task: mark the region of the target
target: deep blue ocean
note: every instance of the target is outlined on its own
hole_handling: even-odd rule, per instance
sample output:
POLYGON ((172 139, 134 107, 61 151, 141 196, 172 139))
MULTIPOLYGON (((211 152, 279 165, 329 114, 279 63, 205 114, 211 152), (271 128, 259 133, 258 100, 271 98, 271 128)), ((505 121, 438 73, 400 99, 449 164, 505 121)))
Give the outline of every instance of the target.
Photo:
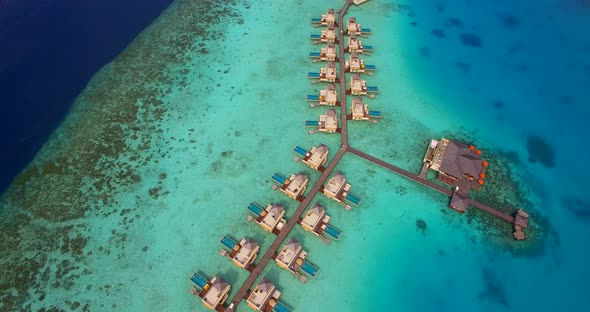
POLYGON ((124 0, 92 0, 86 1, 64 0, 60 1, 38 0, 0 0, 0 139, 2 143, 2 153, 0 165, 0 192, 4 191, 15 175, 31 161, 53 130, 57 127, 73 101, 94 74, 104 65, 116 57, 136 36, 165 10, 172 0, 124 0))

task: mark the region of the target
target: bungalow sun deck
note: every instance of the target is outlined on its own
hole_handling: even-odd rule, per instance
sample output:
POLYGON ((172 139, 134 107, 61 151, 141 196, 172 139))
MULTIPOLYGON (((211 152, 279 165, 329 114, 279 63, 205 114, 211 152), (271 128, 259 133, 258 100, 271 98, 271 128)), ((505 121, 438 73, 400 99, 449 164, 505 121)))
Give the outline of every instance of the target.
POLYGON ((272 177, 273 182, 277 185, 273 185, 273 189, 277 189, 285 194, 290 198, 294 199, 300 202, 304 201, 304 193, 306 189, 307 185, 309 181, 308 176, 302 173, 295 174, 291 174, 289 178, 287 178, 279 173, 277 171, 272 177))
POLYGON ((310 127, 317 128, 317 130, 310 130, 308 133, 313 134, 317 132, 334 133, 342 131, 338 126, 338 116, 336 110, 332 109, 328 109, 325 115, 320 115, 318 121, 305 121, 305 126, 310 127))
POLYGON ((250 238, 243 238, 238 242, 233 239, 226 234, 220 241, 223 247, 220 254, 229 258, 237 267, 249 270, 253 269, 253 261, 257 258, 257 254, 260 248, 258 243, 254 240, 250 238))
POLYGON ((320 72, 308 72, 308 79, 312 79, 312 83, 321 82, 331 82, 331 83, 340 81, 338 77, 337 76, 337 70, 336 66, 334 62, 328 62, 325 67, 320 68, 320 72))
POLYGON ((260 282, 248 295, 246 300, 249 307, 256 311, 268 312, 272 311, 279 312, 288 312, 293 311, 279 301, 282 292, 277 290, 273 283, 269 280, 263 277, 260 282))
POLYGON ((352 185, 346 183, 346 178, 342 173, 338 172, 330 179, 325 187, 321 191, 329 198, 343 205, 346 210, 351 210, 351 205, 357 207, 361 204, 361 198, 349 192, 352 185))
POLYGON ((320 52, 311 52, 310 51, 309 56, 312 60, 313 63, 321 61, 328 62, 339 62, 338 53, 338 52, 334 43, 327 43, 326 47, 324 47, 320 48, 320 52))
POLYGON ((363 45, 362 41, 357 38, 357 35, 353 34, 350 34, 348 38, 348 45, 346 49, 345 47, 345 52, 348 53, 353 53, 351 52, 369 55, 373 52, 374 49, 373 46, 367 45, 363 45))
POLYGON ((312 34, 311 33, 310 38, 314 44, 325 43, 335 43, 337 44, 339 42, 337 36, 334 26, 328 26, 326 29, 321 31, 321 34, 312 34))
POLYGON ((329 224, 331 217, 325 212, 325 208, 319 204, 316 203, 312 208, 310 208, 303 218, 299 222, 303 229, 317 236, 321 239, 328 245, 331 241, 325 236, 327 236, 335 240, 339 239, 342 233, 341 231, 329 224))
POLYGON ((254 203, 250 203, 247 209, 249 213, 248 220, 256 223, 266 231, 271 233, 278 234, 281 230, 288 222, 282 217, 285 215, 285 211, 284 207, 277 203, 267 205, 267 206, 264 210, 259 204, 252 202, 254 203))
POLYGON ((315 277, 319 271, 317 267, 306 260, 308 252, 304 250, 299 242, 292 237, 276 256, 275 261, 280 267, 294 274, 300 281, 305 283, 308 275, 310 277, 315 277))
POLYGON ((373 71, 375 71, 377 66, 373 65, 369 65, 364 63, 364 60, 360 59, 359 54, 355 52, 351 52, 350 55, 349 60, 345 62, 345 72, 356 73, 365 73, 370 76, 372 75, 373 71))
POLYGON ((351 77, 349 87, 351 88, 345 92, 348 94, 360 96, 368 96, 371 98, 375 98, 375 93, 379 92, 378 88, 373 86, 367 86, 365 80, 362 80, 359 74, 352 74, 351 77))
POLYGON ((323 172, 325 169, 324 165, 326 162, 328 157, 329 151, 328 147, 322 144, 317 147, 312 147, 310 151, 308 151, 298 146, 296 146, 293 150, 299 157, 294 158, 295 161, 300 161, 308 166, 313 169, 323 172))
POLYGON ((377 124, 376 118, 381 118, 382 116, 381 111, 371 111, 368 109, 368 105, 363 103, 362 98, 357 97, 352 100, 352 106, 350 115, 348 115, 348 120, 365 120, 370 121, 377 124))
POLYGON ((348 35, 353 34, 361 36, 366 36, 372 33, 370 28, 363 28, 360 23, 359 25, 357 22, 355 17, 350 17, 348 20, 346 30, 346 34, 348 35))
POLYGON ((320 90, 319 95, 307 95, 307 100, 310 104, 311 107, 322 106, 335 106, 341 104, 338 100, 338 95, 335 84, 329 83, 325 89, 320 90))
POLYGON ((190 279, 193 285, 190 293, 200 298, 205 307, 212 310, 223 311, 223 304, 227 298, 231 287, 230 284, 220 277, 214 276, 209 280, 198 273, 194 273, 190 279))
POLYGON ((321 14, 323 15, 319 18, 313 18, 312 17, 311 22, 314 27, 327 26, 335 26, 337 27, 336 15, 334 9, 328 9, 326 13, 327 14, 321 14))

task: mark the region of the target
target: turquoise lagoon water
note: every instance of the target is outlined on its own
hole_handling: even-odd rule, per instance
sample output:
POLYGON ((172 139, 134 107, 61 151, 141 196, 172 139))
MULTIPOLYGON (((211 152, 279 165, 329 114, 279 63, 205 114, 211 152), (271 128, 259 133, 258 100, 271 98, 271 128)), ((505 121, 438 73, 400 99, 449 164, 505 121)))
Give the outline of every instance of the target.
MULTIPOLYGON (((72 111, 35 160, 15 181, 2 200, 2 249, 12 251, 1 256, 2 310, 66 309, 100 311, 206 311, 188 291, 191 273, 218 274, 231 283, 233 296, 248 274, 218 254, 224 234, 238 239, 247 235, 259 241, 264 252, 275 237, 246 221, 248 203, 282 203, 289 219, 298 204, 271 189, 273 172, 287 174, 304 171, 314 183, 319 174, 292 160, 294 145, 307 148, 324 142, 334 154, 340 144, 339 135, 308 134, 303 121, 316 119, 325 109, 308 107, 304 98, 323 86, 310 84, 305 75, 321 66, 310 62, 307 54, 320 48, 309 43, 309 33, 320 33, 308 23, 330 7, 339 8, 343 1, 261 1, 249 3, 177 1, 133 42, 123 54, 97 74, 73 105, 72 111)), ((372 110, 382 110, 384 118, 377 124, 350 123, 350 145, 417 173, 428 139, 446 136, 477 144, 491 163, 489 182, 477 197, 505 209, 524 206, 533 216, 528 242, 513 242, 510 228, 474 211, 462 216, 446 208, 449 199, 347 153, 336 169, 345 173, 362 205, 349 211, 319 194, 315 200, 324 205, 342 236, 328 246, 297 226, 291 234, 309 251, 309 258, 321 271, 304 285, 271 262, 264 272, 283 293, 282 302, 298 311, 447 310, 513 311, 582 308, 589 303, 583 287, 589 276, 587 250, 579 248, 579 238, 588 236, 589 205, 583 196, 585 170, 577 161, 587 148, 577 139, 587 132, 588 98, 583 89, 590 79, 590 66, 583 57, 590 45, 584 34, 590 9, 574 1, 543 1, 543 7, 525 2, 424 1, 393 2, 372 0, 359 7, 350 7, 349 14, 374 33, 363 42, 376 48, 366 62, 377 65, 377 73, 367 83, 380 88, 378 98, 366 100, 372 110)), ((243 301, 237 310, 249 310, 243 301)))

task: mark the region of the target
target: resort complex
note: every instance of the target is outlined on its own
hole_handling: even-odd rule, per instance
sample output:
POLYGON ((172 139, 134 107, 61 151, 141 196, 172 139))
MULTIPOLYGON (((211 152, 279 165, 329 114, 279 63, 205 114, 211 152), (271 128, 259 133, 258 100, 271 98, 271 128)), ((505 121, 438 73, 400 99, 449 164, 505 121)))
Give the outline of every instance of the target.
POLYGON ((372 99, 379 91, 377 87, 368 86, 365 77, 370 75, 376 70, 376 65, 367 65, 359 55, 367 55, 374 50, 372 46, 364 45, 358 37, 369 37, 371 30, 362 26, 354 17, 344 18, 350 4, 362 4, 368 0, 348 0, 340 10, 329 9, 318 18, 313 18, 311 22, 316 27, 324 27, 320 34, 312 34, 310 38, 314 44, 326 44, 319 51, 308 54, 313 62, 326 62, 319 72, 309 72, 308 77, 315 83, 328 83, 315 93, 306 96, 311 108, 319 106, 332 106, 316 120, 305 121, 305 127, 315 128, 309 133, 339 133, 341 146, 332 157, 328 146, 322 144, 297 146, 293 147, 294 160, 320 173, 319 179, 312 181, 304 171, 286 176, 276 171, 271 177, 272 188, 287 196, 283 203, 297 204, 296 210, 290 215, 289 220, 285 219, 286 208, 280 203, 270 203, 265 206, 252 202, 247 206, 248 220, 258 225, 265 231, 276 235, 271 245, 258 257, 260 249, 259 243, 248 237, 238 241, 225 234, 220 241, 223 248, 220 254, 229 259, 237 266, 250 272, 246 281, 242 284, 229 302, 227 308, 223 306, 231 286, 224 280, 215 276, 208 279, 197 273, 190 278, 192 285, 191 292, 200 299, 207 308, 234 312, 242 300, 246 301, 249 307, 257 311, 292 311, 289 307, 279 300, 282 294, 262 272, 271 260, 303 282, 318 275, 320 268, 307 260, 308 254, 300 242, 293 238, 287 239, 294 227, 299 224, 303 230, 319 238, 327 244, 342 237, 342 231, 333 226, 324 206, 318 203, 311 205, 317 194, 322 193, 329 199, 337 202, 348 211, 362 204, 361 197, 350 192, 352 187, 343 172, 335 171, 337 165, 345 154, 354 155, 449 197, 449 207, 461 213, 474 208, 512 225, 514 240, 524 240, 529 217, 521 208, 511 214, 503 212, 472 199, 471 192, 480 190, 486 183, 486 171, 490 164, 481 158, 482 152, 474 146, 443 138, 439 140, 432 139, 427 146, 420 174, 413 173, 350 146, 348 138, 348 121, 369 121, 366 127, 372 127, 383 114, 378 110, 369 110, 369 106, 380 103, 364 103, 362 95, 372 99), (429 170, 436 172, 436 178, 427 178, 429 170))

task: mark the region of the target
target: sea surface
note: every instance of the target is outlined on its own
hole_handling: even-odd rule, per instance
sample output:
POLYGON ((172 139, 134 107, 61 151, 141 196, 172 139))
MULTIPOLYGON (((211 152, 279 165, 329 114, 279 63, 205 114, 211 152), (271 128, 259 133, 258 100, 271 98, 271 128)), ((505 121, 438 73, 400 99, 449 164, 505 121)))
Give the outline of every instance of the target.
POLYGON ((128 0, 124 1, 108 0, 90 0, 86 1, 64 0, 59 1, 39 0, 0 0, 0 137, 3 151, 0 166, 0 193, 4 192, 14 178, 34 157, 67 113, 72 103, 96 72, 103 66, 111 61, 146 27, 170 4, 173 0, 128 0))
MULTIPOLYGON (((260 242, 264 253, 275 237, 246 220, 249 202, 284 204, 289 219, 299 204, 271 189, 273 172, 289 175, 303 170, 314 183, 320 174, 293 160, 293 146, 328 145, 333 157, 340 145, 339 134, 309 134, 303 123, 325 112, 325 108, 310 108, 304 99, 324 86, 307 80, 308 71, 319 71, 320 64, 311 62, 306 55, 321 48, 309 42, 309 34, 321 32, 308 22, 330 8, 341 8, 343 0, 257 1, 176 1, 109 64, 96 73, 77 97, 67 115, 30 164, 19 174, 1 200, 0 221, 0 310, 151 311, 207 311, 189 292, 189 278, 195 271, 229 280, 233 296, 249 274, 219 255, 221 236, 228 234, 236 238, 251 237, 260 242)), ((526 242, 513 241, 511 227, 473 209, 462 215, 447 208, 448 198, 348 153, 335 168, 345 174, 353 192, 363 198, 361 206, 348 211, 320 194, 311 202, 324 204, 334 226, 343 231, 342 237, 328 245, 296 226, 292 234, 309 252, 308 259, 320 268, 319 275, 304 284, 271 262, 263 272, 283 293, 281 301, 296 311, 529 311, 584 310, 590 303, 587 293, 589 251, 582 239, 590 236, 590 202, 586 196, 588 170, 583 162, 589 149, 584 136, 589 133, 590 37, 590 6, 585 1, 370 1, 347 12, 373 33, 362 42, 376 47, 374 54, 362 57, 378 69, 366 82, 381 91, 375 99, 365 99, 371 110, 381 110, 384 118, 377 123, 349 123, 350 145, 413 172, 419 172, 429 139, 449 138, 476 145, 491 164, 484 188, 473 197, 508 213, 522 207, 531 215, 526 242)), ((250 311, 243 301, 237 311, 250 311)))

